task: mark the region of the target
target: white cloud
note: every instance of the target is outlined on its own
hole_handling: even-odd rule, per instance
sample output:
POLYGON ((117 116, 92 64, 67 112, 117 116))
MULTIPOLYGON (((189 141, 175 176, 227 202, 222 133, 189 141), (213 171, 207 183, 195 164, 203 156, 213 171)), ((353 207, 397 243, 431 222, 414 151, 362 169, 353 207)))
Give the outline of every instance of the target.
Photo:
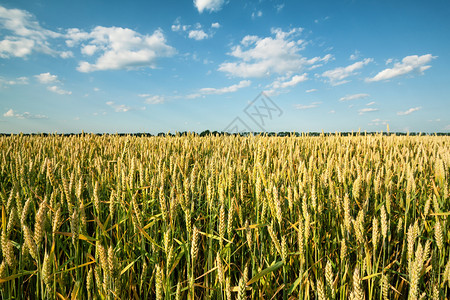
POLYGON ((173 22, 175 23, 171 26, 171 30, 175 32, 180 31, 184 27, 186 26, 182 26, 180 22, 180 17, 179 17, 173 22))
POLYGON ((197 40, 201 40, 205 39, 209 37, 207 33, 206 33, 202 30, 191 30, 188 35, 189 38, 197 40))
POLYGON ((247 87, 251 85, 251 81, 247 80, 242 80, 244 81, 241 81, 237 84, 232 85, 227 87, 219 88, 204 88, 200 89, 200 92, 206 94, 222 94, 226 93, 235 92, 240 89, 243 88, 247 87))
POLYGON ((12 56, 24 58, 23 57, 30 55, 36 43, 32 40, 23 38, 7 37, 7 39, 0 41, 0 58, 8 58, 12 56))
POLYGON ((73 47, 81 41, 86 40, 89 38, 89 33, 79 30, 81 29, 75 28, 70 28, 69 30, 68 28, 65 36, 67 39, 65 42, 68 47, 73 47))
POLYGON ((415 108, 411 108, 405 111, 396 112, 398 113, 396 114, 400 116, 407 115, 411 114, 411 113, 419 110, 423 108, 421 107, 413 107, 415 108))
POLYGON ((331 54, 323 57, 316 57, 309 59, 305 58, 299 53, 304 45, 304 41, 296 37, 304 30, 301 28, 295 28, 286 32, 279 29, 272 29, 272 35, 275 37, 266 37, 264 38, 252 35, 248 35, 243 38, 239 45, 233 46, 229 55, 239 60, 236 62, 225 62, 220 65, 218 70, 234 76, 245 78, 254 77, 261 77, 273 74, 279 74, 284 75, 290 72, 294 73, 319 62, 326 62, 332 58, 331 54))
POLYGON ((393 60, 394 59, 390 58, 386 60, 385 64, 387 65, 393 62, 393 60))
POLYGON ((25 112, 22 114, 15 113, 13 109, 9 109, 6 113, 3 114, 4 117, 16 118, 21 119, 47 119, 48 117, 44 115, 37 114, 37 115, 29 113, 30 112, 25 112))
MULTIPOLYGON (((123 104, 116 104, 115 102, 111 101, 107 101, 106 104, 107 105, 114 109, 115 112, 124 112, 140 110, 145 110, 146 108, 145 106, 141 107, 133 107, 123 104)), ((105 114, 104 112, 103 114, 105 114)))
POLYGON ((157 95, 143 94, 139 94, 138 96, 142 98, 146 98, 144 102, 148 104, 160 104, 165 102, 166 100, 164 96, 157 95))
POLYGON ((290 71, 286 76, 284 76, 278 77, 274 82, 266 87, 271 89, 264 91, 268 96, 272 96, 279 95, 280 93, 279 89, 285 89, 287 88, 296 86, 297 84, 305 81, 308 80, 307 73, 304 73, 300 75, 296 75, 292 76, 290 71))
POLYGON ((99 48, 95 45, 89 44, 91 45, 86 45, 82 47, 81 52, 81 53, 85 55, 92 56, 98 49, 99 48))
POLYGON ((55 83, 59 82, 57 75, 53 75, 48 72, 44 73, 43 73, 34 76, 40 83, 45 84, 55 83))
POLYGON ((74 56, 72 51, 63 51, 59 53, 60 57, 64 59, 73 57, 74 56))
POLYGON ((361 53, 357 50, 356 49, 354 53, 350 55, 349 59, 352 60, 357 60, 361 55, 361 53))
POLYGON ((219 11, 224 3, 224 0, 194 0, 194 4, 198 11, 201 13, 205 10, 209 11, 210 12, 214 12, 219 11))
POLYGON ((382 125, 386 126, 388 124, 389 120, 384 120, 377 118, 375 119, 374 119, 369 123, 367 124, 370 126, 378 126, 382 125))
POLYGON ((315 92, 318 90, 316 89, 309 89, 304 92, 308 93, 315 92))
POLYGON ((281 83, 280 87, 283 88, 292 87, 296 85, 301 82, 308 80, 307 75, 307 73, 303 73, 302 75, 294 75, 291 79, 291 80, 284 82, 281 83))
POLYGON ((275 7, 277 11, 277 14, 279 12, 284 8, 285 4, 278 4, 280 5, 276 5, 275 7))
POLYGON ((171 26, 171 30, 177 32, 175 31, 179 31, 181 29, 181 25, 179 24, 174 24, 171 26))
POLYGON ((160 57, 168 57, 174 55, 176 51, 174 48, 166 44, 166 40, 161 30, 157 30, 151 35, 143 35, 131 29, 118 27, 106 27, 98 26, 89 33, 80 32, 79 30, 68 30, 68 39, 67 43, 73 45, 83 40, 90 41, 88 45, 83 46, 82 50, 83 54, 91 55, 95 52, 101 53, 95 63, 90 63, 82 60, 76 69, 81 72, 90 72, 102 70, 107 70, 130 69, 141 67, 145 67, 156 68, 155 60, 160 57))
POLYGON ((258 10, 260 11, 254 12, 253 12, 251 16, 253 20, 254 19, 258 17, 262 17, 263 14, 262 11, 258 10))
POLYGON ((367 98, 371 95, 368 94, 361 93, 357 94, 347 95, 345 96, 340 98, 339 101, 343 102, 344 101, 356 100, 361 99, 367 98))
POLYGON ((0 87, 4 86, 21 85, 25 85, 29 83, 28 78, 29 77, 19 77, 13 80, 8 80, 1 77, 0 78, 0 87))
POLYGON ((289 80, 287 80, 290 76, 285 77, 287 76, 277 78, 270 86, 274 89, 282 89, 295 86, 296 85, 301 82, 308 80, 307 73, 303 73, 302 75, 296 75, 292 76, 289 80))
POLYGON ((72 93, 73 92, 64 90, 57 86, 51 86, 47 87, 47 89, 48 90, 55 93, 62 95, 71 95, 72 93))
POLYGON ((193 25, 182 25, 180 21, 180 18, 177 18, 174 23, 171 27, 172 31, 176 32, 180 32, 181 34, 185 34, 188 38, 196 40, 200 40, 207 39, 213 37, 216 30, 217 29, 221 27, 221 25, 217 22, 211 24, 211 27, 205 30, 203 29, 201 24, 197 23, 193 25))
POLYGON ((371 58, 366 58, 366 59, 354 63, 346 67, 339 67, 332 70, 325 71, 322 75, 323 77, 327 77, 330 83, 331 84, 335 86, 335 85, 339 85, 344 83, 349 82, 349 80, 345 80, 347 77, 352 76, 357 74, 356 71, 362 68, 369 63, 373 61, 373 59, 371 58))
POLYGON ((132 109, 128 106, 123 104, 119 105, 116 105, 113 101, 109 101, 105 103, 111 107, 116 111, 114 112, 126 112, 132 109))
POLYGON ((50 48, 48 40, 52 39, 62 37, 62 34, 42 28, 30 13, 24 10, 16 9, 8 9, 0 5, 0 28, 9 32, 0 43, 0 57, 5 58, 16 57, 25 58, 33 52, 39 52, 55 56, 59 55, 64 58, 65 55, 61 52, 50 48))
POLYGON ((6 113, 3 114, 4 117, 14 117, 15 114, 14 113, 13 109, 8 110, 6 113))
POLYGON ((433 59, 437 57, 430 54, 420 56, 416 55, 407 56, 402 59, 402 62, 395 63, 393 68, 388 68, 381 71, 372 78, 366 78, 366 82, 372 82, 386 80, 413 72, 423 76, 423 72, 431 67, 430 65, 426 65, 433 59))
POLYGON ((320 19, 316 19, 313 21, 317 24, 327 20, 331 17, 328 16, 326 16, 320 19))
POLYGON ((247 87, 251 85, 251 81, 249 80, 243 80, 236 84, 230 86, 219 88, 203 88, 199 89, 198 93, 191 94, 187 96, 188 99, 192 99, 200 97, 206 95, 214 95, 212 94, 218 95, 235 92, 239 90, 240 89, 247 87))
POLYGON ((364 115, 362 114, 367 113, 379 111, 379 109, 377 108, 365 108, 361 109, 358 111, 360 115, 364 115))
POLYGON ((165 98, 164 97, 159 95, 155 95, 155 96, 148 97, 145 101, 145 103, 150 104, 160 104, 165 102, 165 98))
POLYGON ((373 101, 368 103, 367 102, 366 106, 371 106, 377 103, 373 101))
POLYGON ((49 72, 45 72, 47 73, 42 73, 38 75, 34 75, 34 76, 39 83, 47 85, 51 85, 52 86, 47 86, 47 90, 62 95, 71 95, 72 93, 73 92, 69 91, 63 89, 56 85, 54 84, 59 84, 60 82, 57 75, 53 75, 49 72))
POLYGON ((295 108, 299 110, 303 110, 310 109, 318 107, 321 102, 312 102, 312 103, 307 105, 299 104, 294 105, 295 108))
POLYGON ((24 10, 16 9, 8 9, 0 5, 0 21, 3 27, 13 32, 15 35, 27 37, 37 37, 41 38, 50 37, 60 37, 60 34, 49 30, 43 29, 30 13, 24 10))

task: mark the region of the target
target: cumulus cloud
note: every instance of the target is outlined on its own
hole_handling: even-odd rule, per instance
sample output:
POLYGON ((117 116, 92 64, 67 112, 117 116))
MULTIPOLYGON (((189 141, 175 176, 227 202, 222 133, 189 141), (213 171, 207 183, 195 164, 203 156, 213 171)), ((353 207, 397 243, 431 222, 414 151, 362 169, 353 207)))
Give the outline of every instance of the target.
POLYGON ((14 112, 14 110, 12 109, 10 109, 2 115, 5 117, 11 118, 26 119, 47 119, 48 117, 44 115, 36 114, 32 114, 28 112, 25 112, 21 114, 14 112))
POLYGON ((82 51, 83 54, 90 56, 97 52, 100 55, 94 63, 82 61, 76 69, 81 72, 90 72, 102 70, 110 70, 129 69, 143 67, 155 68, 157 58, 173 56, 176 52, 174 48, 166 44, 165 36, 161 30, 157 30, 151 35, 144 35, 128 28, 114 27, 107 27, 97 26, 89 33, 83 32, 76 29, 69 29, 67 35, 69 39, 65 42, 69 45, 74 45, 82 41, 88 41, 88 44, 83 46, 82 51))
POLYGON ((194 0, 194 5, 200 13, 201 13, 206 10, 210 12, 215 12, 221 10, 222 7, 225 1, 223 0, 194 0))
POLYGON ((137 95, 142 98, 145 98, 145 100, 144 102, 148 104, 160 104, 165 102, 166 100, 164 96, 158 95, 142 94, 137 95))
POLYGON ((384 125, 386 126, 388 124, 389 120, 384 120, 377 118, 375 119, 374 119, 369 123, 367 124, 370 126, 377 126, 384 125))
POLYGON ((305 81, 308 80, 307 73, 304 73, 300 75, 294 75, 288 74, 285 76, 278 77, 274 82, 267 86, 271 89, 266 91, 265 92, 270 96, 278 94, 277 90, 281 89, 285 89, 291 87, 293 87, 300 83, 305 81))
POLYGON ((50 85, 52 86, 47 86, 47 90, 62 95, 71 95, 72 93, 73 92, 69 91, 63 89, 57 85, 54 84, 60 84, 60 82, 57 75, 53 75, 49 72, 45 72, 47 73, 42 73, 38 75, 34 75, 34 76, 39 83, 46 85, 50 85))
POLYGON ((160 104, 165 102, 165 98, 163 96, 157 95, 153 95, 155 96, 148 97, 145 101, 145 103, 150 104, 160 104))
POLYGON ((171 27, 172 31, 177 32, 178 32, 187 36, 188 38, 193 39, 198 41, 206 39, 213 37, 217 29, 221 26, 220 24, 216 22, 211 24, 210 28, 204 29, 203 29, 201 24, 197 23, 193 25, 185 25, 181 24, 180 19, 181 18, 177 18, 174 23, 171 27))
POLYGON ((49 45, 49 40, 62 37, 62 34, 42 28, 38 21, 27 11, 18 9, 8 9, 0 5, 0 28, 9 33, 0 42, 0 57, 5 58, 16 57, 25 58, 33 52, 43 53, 55 56, 59 55, 64 58, 68 54, 52 49, 49 45))
POLYGON ((209 37, 207 33, 200 29, 201 30, 193 30, 189 31, 188 37, 192 39, 198 40, 202 40, 207 38, 209 37))
MULTIPOLYGON (((374 82, 379 81, 386 80, 403 75, 410 73, 415 73, 423 76, 424 71, 430 68, 431 66, 427 64, 433 59, 437 57, 430 54, 420 56, 416 55, 407 56, 402 59, 402 62, 395 63, 393 68, 388 68, 383 70, 371 78, 366 79, 367 82, 374 82)), ((385 63, 392 62, 392 60, 388 61, 385 63)))
POLYGON ((45 84, 55 83, 59 82, 57 75, 53 75, 48 72, 44 73, 43 73, 34 76, 40 83, 45 84))
POLYGON ((253 20, 254 19, 258 17, 262 17, 263 14, 261 10, 255 12, 253 12, 251 16, 253 20))
POLYGON ((303 73, 302 75, 293 75, 291 79, 284 81, 282 81, 278 79, 273 83, 272 82, 272 87, 276 89, 279 88, 285 88, 292 87, 296 85, 301 82, 308 80, 307 73, 303 73))
POLYGON ((232 85, 227 87, 219 88, 204 88, 200 89, 200 92, 204 94, 222 94, 226 93, 235 92, 240 89, 251 85, 251 81, 247 80, 242 80, 244 81, 241 81, 237 84, 232 85))
POLYGON ((30 55, 35 45, 34 41, 29 39, 12 37, 8 37, 4 40, 0 41, 0 58, 8 58, 12 56, 24 58, 23 57, 30 55))
POLYGON ((321 102, 313 102, 310 104, 306 105, 302 104, 298 104, 294 105, 295 108, 299 110, 303 110, 310 109, 318 107, 321 102))
POLYGON ((8 110, 7 112, 2 115, 5 117, 14 117, 15 113, 14 113, 13 109, 8 110))
POLYGON ((1 77, 0 78, 0 87, 4 86, 21 85, 25 85, 29 83, 28 78, 29 77, 19 77, 15 79, 11 80, 5 79, 1 77))
POLYGON ((318 24, 329 19, 331 17, 328 16, 326 16, 320 19, 316 19, 313 21, 317 24, 318 24))
POLYGON ((177 23, 175 25, 174 23, 171 27, 171 30, 175 32, 179 31, 181 28, 181 24, 177 23))
POLYGON ((362 108, 364 109, 361 109, 357 112, 359 112, 359 115, 364 115, 362 114, 373 112, 379 111, 379 109, 377 108, 362 108))
POLYGON ((358 74, 357 73, 356 71, 362 68, 366 65, 373 61, 373 59, 371 58, 366 58, 366 59, 354 63, 348 66, 344 67, 339 67, 332 70, 325 71, 322 75, 323 77, 327 77, 330 84, 335 86, 349 82, 350 81, 345 78, 358 74))
POLYGON ((87 40, 88 39, 90 35, 88 32, 82 31, 80 29, 76 28, 68 28, 65 37, 66 37, 66 41, 65 42, 68 47, 73 47, 83 40, 87 40))
POLYGON ((277 13, 279 12, 284 8, 285 4, 280 4, 275 6, 277 13))
POLYGON ((109 101, 105 103, 111 107, 117 112, 126 112, 132 109, 130 108, 132 107, 123 104, 119 105, 115 104, 113 101, 109 101))
POLYGON ((244 37, 238 45, 232 47, 232 51, 228 54, 238 60, 235 62, 224 62, 219 66, 219 70, 230 75, 244 78, 255 77, 261 77, 276 74, 284 75, 290 72, 295 73, 300 71, 306 67, 321 62, 326 62, 332 58, 331 54, 323 57, 316 57, 309 59, 305 58, 299 53, 303 48, 304 40, 298 39, 299 34, 304 30, 301 28, 295 28, 286 32, 278 29, 272 29, 272 37, 260 37, 253 35, 248 35, 244 37))
POLYGON ((115 112, 124 112, 140 110, 144 110, 147 108, 143 107, 133 107, 123 104, 116 104, 115 102, 111 101, 107 101, 106 104, 107 105, 114 109, 115 112))
POLYGON ((96 45, 89 44, 91 45, 86 45, 81 48, 81 53, 88 56, 92 56, 100 48, 96 45))
POLYGON ((304 92, 309 93, 315 92, 318 90, 316 89, 309 89, 304 92))
POLYGON ((357 50, 356 49, 354 53, 350 55, 349 59, 353 61, 353 60, 357 60, 361 55, 361 53, 357 50))
POLYGON ((421 107, 413 107, 415 108, 411 108, 405 111, 396 112, 398 113, 396 114, 400 116, 407 115, 408 115, 412 113, 421 109, 423 108, 421 107))
POLYGON ((70 95, 73 93, 70 91, 64 90, 61 88, 57 86, 51 86, 47 87, 47 89, 48 90, 55 93, 62 95, 70 95))
POLYGON ((230 86, 219 88, 202 88, 196 93, 188 95, 187 98, 191 99, 200 97, 206 95, 218 95, 235 92, 239 90, 240 89, 247 87, 251 85, 251 81, 249 80, 243 80, 236 84, 230 86))
POLYGON ((371 95, 368 94, 361 93, 357 94, 347 95, 345 96, 340 98, 339 101, 343 102, 344 101, 356 100, 361 99, 367 98, 371 95))
POLYGON ((72 51, 63 51, 59 53, 60 57, 66 59, 66 58, 70 58, 74 56, 72 51))

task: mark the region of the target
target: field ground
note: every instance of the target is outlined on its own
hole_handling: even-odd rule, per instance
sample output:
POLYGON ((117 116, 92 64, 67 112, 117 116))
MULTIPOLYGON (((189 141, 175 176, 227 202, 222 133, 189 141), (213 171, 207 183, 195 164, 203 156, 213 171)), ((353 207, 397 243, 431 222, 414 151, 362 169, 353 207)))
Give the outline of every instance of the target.
POLYGON ((5 299, 76 299, 246 299, 446 299, 450 298, 450 233, 449 226, 450 136, 384 136, 378 135, 297 137, 231 136, 138 137, 83 135, 79 136, 0 136, 0 191, 2 210, 1 237, 0 298, 5 299))

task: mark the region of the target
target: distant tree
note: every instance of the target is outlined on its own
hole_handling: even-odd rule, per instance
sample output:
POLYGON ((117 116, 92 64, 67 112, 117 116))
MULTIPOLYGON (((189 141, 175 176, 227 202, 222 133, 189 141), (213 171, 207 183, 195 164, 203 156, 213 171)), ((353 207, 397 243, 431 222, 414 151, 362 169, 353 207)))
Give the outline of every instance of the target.
POLYGON ((212 133, 208 130, 204 130, 206 131, 202 131, 200 134, 201 137, 207 136, 211 134, 212 133))

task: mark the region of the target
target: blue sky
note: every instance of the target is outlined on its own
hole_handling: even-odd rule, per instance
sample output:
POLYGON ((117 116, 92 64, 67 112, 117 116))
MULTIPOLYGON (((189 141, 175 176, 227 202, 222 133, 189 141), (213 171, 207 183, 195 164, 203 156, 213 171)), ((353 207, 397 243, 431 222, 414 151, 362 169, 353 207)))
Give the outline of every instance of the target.
POLYGON ((450 37, 450 3, 446 1, 287 1, 272 0, 248 1, 228 0, 160 1, 77 1, 57 0, 49 1, 0 1, 0 132, 8 133, 29 132, 143 132, 147 133, 214 130, 291 131, 301 132, 320 131, 332 132, 357 130, 386 131, 388 123, 391 131, 450 132, 450 37))

